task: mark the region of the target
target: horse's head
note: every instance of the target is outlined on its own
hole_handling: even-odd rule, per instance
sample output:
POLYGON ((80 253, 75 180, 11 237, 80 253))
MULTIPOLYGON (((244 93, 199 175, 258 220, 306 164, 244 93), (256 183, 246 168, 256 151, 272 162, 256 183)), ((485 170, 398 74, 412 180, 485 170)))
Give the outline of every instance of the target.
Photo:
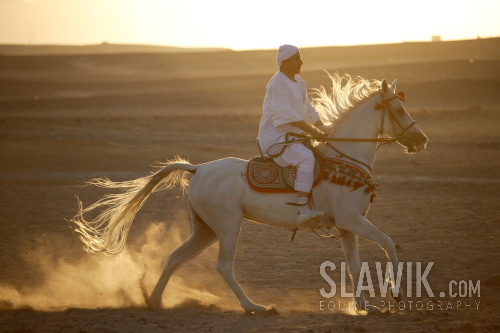
POLYGON ((404 93, 396 90, 397 79, 389 86, 385 78, 382 82, 380 90, 380 101, 376 108, 382 111, 381 123, 379 130, 379 134, 386 134, 392 137, 399 143, 406 148, 408 153, 414 153, 419 152, 425 149, 427 145, 428 139, 406 110, 402 103, 405 99, 404 93))

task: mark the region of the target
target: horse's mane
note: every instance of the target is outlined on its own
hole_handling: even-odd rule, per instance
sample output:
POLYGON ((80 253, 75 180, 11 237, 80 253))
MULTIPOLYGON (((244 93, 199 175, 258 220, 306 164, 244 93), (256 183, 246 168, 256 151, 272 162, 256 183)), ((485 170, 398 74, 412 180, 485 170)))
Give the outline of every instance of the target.
POLYGON ((328 91, 323 85, 318 89, 314 89, 315 96, 312 100, 312 103, 318 112, 321 118, 325 124, 331 124, 334 128, 340 123, 343 117, 348 113, 347 111, 353 109, 369 97, 378 91, 381 85, 381 81, 364 79, 360 76, 351 76, 347 74, 339 75, 337 72, 332 75, 327 72, 332 84, 331 88, 328 91))

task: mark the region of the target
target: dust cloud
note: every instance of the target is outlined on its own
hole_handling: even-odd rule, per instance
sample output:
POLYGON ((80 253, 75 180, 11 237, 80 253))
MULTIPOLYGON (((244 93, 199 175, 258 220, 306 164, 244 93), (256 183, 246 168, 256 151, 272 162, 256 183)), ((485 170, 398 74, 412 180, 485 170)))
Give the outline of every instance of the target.
MULTIPOLYGON (((136 251, 129 248, 114 256, 94 254, 89 254, 84 256, 76 262, 69 262, 60 258, 54 258, 54 254, 62 249, 55 249, 57 242, 51 242, 50 236, 45 235, 41 245, 29 259, 30 263, 40 268, 40 278, 43 282, 37 286, 18 288, 5 284, 0 284, 0 308, 28 308, 44 311, 57 311, 69 308, 105 308, 146 307, 141 285, 146 286, 147 292, 151 292, 159 277, 169 252, 182 243, 181 230, 177 227, 167 227, 166 223, 151 223, 140 239, 142 246, 136 251)), ((179 306, 221 306, 219 298, 210 292, 189 287, 180 276, 175 274, 170 280, 163 296, 163 306, 169 308, 179 306)))

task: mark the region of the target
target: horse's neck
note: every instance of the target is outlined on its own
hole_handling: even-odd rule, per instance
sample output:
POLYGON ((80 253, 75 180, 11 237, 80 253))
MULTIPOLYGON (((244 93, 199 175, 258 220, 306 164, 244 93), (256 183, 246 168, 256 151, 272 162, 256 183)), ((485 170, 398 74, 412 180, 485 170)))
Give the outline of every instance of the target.
MULTIPOLYGON (((380 119, 380 113, 374 110, 376 96, 372 96, 360 105, 344 116, 346 117, 332 135, 333 138, 377 138, 378 134, 378 127, 380 119)), ((330 143, 341 152, 372 167, 375 159, 376 149, 377 144, 373 142, 338 142, 334 141, 330 143)), ((338 153, 326 147, 324 152, 327 156, 334 157, 338 156, 338 153)))

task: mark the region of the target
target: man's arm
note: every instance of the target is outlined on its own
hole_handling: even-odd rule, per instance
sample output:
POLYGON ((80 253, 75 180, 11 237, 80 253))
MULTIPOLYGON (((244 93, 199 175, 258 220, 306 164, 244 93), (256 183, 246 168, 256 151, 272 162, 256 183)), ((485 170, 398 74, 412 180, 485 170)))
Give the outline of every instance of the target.
MULTIPOLYGON (((328 134, 325 133, 310 125, 309 125, 303 121, 295 121, 297 122, 292 122, 290 123, 291 125, 300 129, 312 135, 313 138, 318 141, 326 141, 328 138, 328 134)), ((315 124, 321 125, 322 123, 323 122, 319 121, 315 124)))

